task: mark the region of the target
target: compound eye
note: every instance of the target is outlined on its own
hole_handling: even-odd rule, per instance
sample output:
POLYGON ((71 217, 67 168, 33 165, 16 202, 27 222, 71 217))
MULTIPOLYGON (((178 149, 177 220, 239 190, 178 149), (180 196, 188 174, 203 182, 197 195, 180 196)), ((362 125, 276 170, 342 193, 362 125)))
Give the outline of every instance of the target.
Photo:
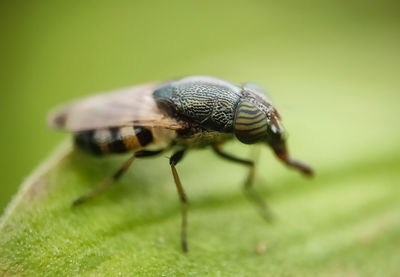
POLYGON ((253 103, 246 101, 240 101, 237 107, 235 118, 234 127, 235 134, 238 139, 242 142, 248 144, 254 143, 259 141, 263 139, 267 136, 268 123, 266 114, 257 108, 253 103))

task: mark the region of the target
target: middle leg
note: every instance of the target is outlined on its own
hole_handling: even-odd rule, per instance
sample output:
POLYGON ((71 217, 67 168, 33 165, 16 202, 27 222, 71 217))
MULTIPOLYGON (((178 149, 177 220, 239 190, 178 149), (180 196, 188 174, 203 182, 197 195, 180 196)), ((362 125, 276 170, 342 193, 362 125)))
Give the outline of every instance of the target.
POLYGON ((182 185, 179 177, 175 167, 180 160, 182 159, 185 152, 185 150, 181 150, 181 151, 176 152, 171 156, 170 160, 170 164, 173 176, 175 182, 182 206, 182 214, 181 235, 181 243, 182 249, 184 252, 188 252, 187 237, 187 198, 182 185))

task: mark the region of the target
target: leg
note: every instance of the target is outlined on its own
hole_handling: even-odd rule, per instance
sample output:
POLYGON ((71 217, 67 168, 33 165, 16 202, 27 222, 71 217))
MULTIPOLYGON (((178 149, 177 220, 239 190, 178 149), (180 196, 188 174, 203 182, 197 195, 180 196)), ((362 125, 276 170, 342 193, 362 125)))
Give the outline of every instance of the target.
POLYGON ((181 150, 173 154, 173 155, 170 159, 170 164, 173 176, 177 189, 182 206, 182 215, 181 236, 181 243, 182 249, 184 252, 188 252, 187 239, 187 199, 180 180, 177 172, 175 166, 182 158, 185 150, 181 150))
POLYGON ((150 151, 145 150, 136 152, 134 154, 136 158, 149 157, 157 155, 165 151, 164 149, 160 149, 162 150, 150 151))
POLYGON ((222 151, 220 145, 213 145, 213 149, 217 155, 227 160, 231 161, 245 165, 249 167, 249 171, 248 175, 244 184, 245 193, 249 198, 259 209, 261 215, 266 221, 271 222, 273 218, 273 216, 270 210, 264 201, 260 196, 254 189, 253 184, 254 175, 255 171, 255 165, 253 161, 243 159, 233 156, 222 151))
POLYGON ((117 171, 110 177, 106 179, 95 187, 88 193, 80 197, 74 201, 73 202, 73 206, 76 206, 81 204, 93 198, 105 190, 112 184, 120 178, 126 171, 132 163, 136 157, 140 158, 142 157, 146 157, 156 155, 162 152, 164 150, 159 150, 157 151, 140 151, 136 152, 123 164, 121 168, 117 171))

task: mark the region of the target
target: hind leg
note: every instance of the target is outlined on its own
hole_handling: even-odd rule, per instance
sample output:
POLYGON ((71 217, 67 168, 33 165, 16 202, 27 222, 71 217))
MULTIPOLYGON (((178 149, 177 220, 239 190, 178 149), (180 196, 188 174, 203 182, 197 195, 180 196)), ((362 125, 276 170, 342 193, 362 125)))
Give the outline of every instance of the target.
POLYGON ((123 175, 131 165, 135 158, 147 157, 156 155, 164 151, 162 150, 158 150, 160 151, 140 151, 136 152, 126 161, 124 163, 114 174, 97 185, 90 191, 86 194, 76 199, 71 205, 76 206, 86 202, 91 199, 95 197, 107 189, 123 175))

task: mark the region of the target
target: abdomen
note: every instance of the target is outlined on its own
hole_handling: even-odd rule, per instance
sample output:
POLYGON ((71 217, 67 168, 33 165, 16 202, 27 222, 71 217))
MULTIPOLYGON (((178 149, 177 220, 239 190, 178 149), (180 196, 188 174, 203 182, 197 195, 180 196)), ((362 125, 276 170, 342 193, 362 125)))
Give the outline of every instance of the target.
POLYGON ((116 153, 122 153, 130 151, 137 151, 144 148, 155 141, 154 132, 151 128, 131 126, 132 127, 124 127, 93 130, 75 133, 74 139, 77 147, 92 154, 97 155, 116 153))

